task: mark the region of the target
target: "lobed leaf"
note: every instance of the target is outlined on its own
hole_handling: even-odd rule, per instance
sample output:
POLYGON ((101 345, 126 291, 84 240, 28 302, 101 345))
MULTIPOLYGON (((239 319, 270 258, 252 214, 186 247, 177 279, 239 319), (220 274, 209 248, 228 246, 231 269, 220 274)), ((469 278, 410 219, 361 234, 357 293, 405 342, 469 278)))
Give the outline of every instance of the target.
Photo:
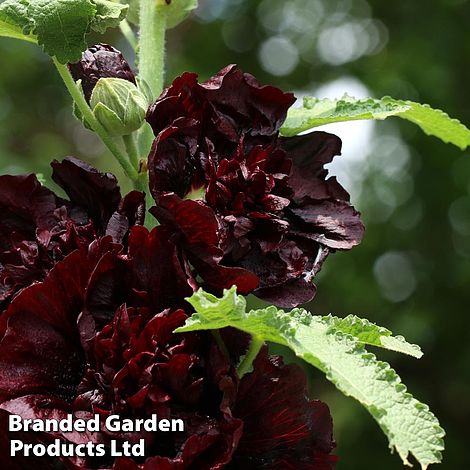
POLYGON ((293 136, 310 129, 330 123, 358 120, 365 120, 374 119, 381 120, 394 116, 416 123, 427 135, 432 135, 447 143, 452 143, 463 150, 470 146, 470 130, 457 120, 451 118, 441 110, 434 109, 427 105, 409 101, 397 100, 390 97, 385 97, 381 99, 357 99, 346 95, 342 98, 335 100, 308 97, 304 99, 303 107, 290 109, 286 120, 281 130, 282 135, 293 136))
POLYGON ((386 363, 377 360, 375 356, 365 350, 364 344, 372 344, 391 349, 418 355, 417 350, 402 339, 392 337, 390 332, 371 323, 351 316, 344 318, 311 316, 307 311, 301 309, 285 312, 274 307, 246 312, 246 300, 232 288, 220 299, 201 290, 188 299, 195 309, 195 313, 176 332, 217 329, 230 326, 246 332, 260 339, 284 345, 293 350, 297 356, 321 370, 345 395, 355 398, 371 413, 387 436, 392 450, 396 449, 405 464, 409 464, 408 458, 411 453, 425 470, 431 463, 439 463, 442 458, 444 432, 437 419, 426 406, 418 401, 409 393, 394 370, 386 363))
POLYGON ((44 51, 51 56, 55 56, 60 63, 79 61, 83 51, 87 48, 86 37, 90 31, 105 32, 108 28, 118 26, 127 13, 128 6, 105 0, 7 0, 0 4, 0 36, 11 37, 37 43, 43 46, 44 51))

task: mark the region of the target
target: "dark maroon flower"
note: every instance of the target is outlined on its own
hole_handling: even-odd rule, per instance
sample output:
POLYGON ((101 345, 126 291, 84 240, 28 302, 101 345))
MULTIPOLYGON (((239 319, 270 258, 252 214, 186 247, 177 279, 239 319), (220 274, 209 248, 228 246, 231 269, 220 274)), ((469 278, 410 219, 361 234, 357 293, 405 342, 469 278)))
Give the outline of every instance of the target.
POLYGON ((129 227, 143 223, 145 213, 144 194, 134 191, 122 199, 116 179, 113 175, 101 173, 89 165, 74 158, 68 158, 61 162, 53 161, 53 178, 64 190, 70 199, 62 199, 40 184, 34 175, 24 176, 0 176, 0 305, 22 288, 42 279, 57 261, 81 246, 86 246, 99 236, 110 234, 116 242, 122 242, 126 238, 129 227))
POLYGON ((229 66, 207 82, 198 83, 196 75, 187 73, 176 79, 149 110, 147 118, 156 136, 149 158, 150 188, 157 204, 151 211, 161 223, 170 228, 182 251, 208 288, 217 291, 235 284, 243 294, 255 290, 255 294, 280 306, 291 307, 311 300, 316 290, 312 280, 331 251, 349 249, 361 242, 364 229, 358 213, 350 204, 348 194, 334 178, 329 178, 324 166, 341 152, 341 140, 334 135, 318 132, 291 138, 280 138, 278 131, 294 98, 274 87, 262 86, 250 75, 242 72, 234 66, 229 66))
POLYGON ((96 84, 100 78, 118 78, 126 80, 136 84, 135 76, 128 63, 120 52, 112 46, 105 44, 98 44, 91 47, 84 52, 80 61, 74 64, 69 64, 68 67, 75 81, 81 80, 82 87, 86 100, 90 101, 92 92, 96 84))
MULTIPOLYGON (((197 74, 187 73, 176 79, 172 84, 149 109, 147 119, 156 135, 168 128, 178 128, 190 122, 197 128, 198 134, 199 151, 207 155, 208 147, 215 144, 217 155, 223 158, 236 149, 242 136, 245 140, 245 146, 251 147, 256 144, 270 143, 286 118, 288 108, 294 103, 295 99, 291 93, 284 93, 277 88, 270 86, 262 86, 252 75, 243 72, 234 65, 229 65, 206 82, 198 83, 197 74)), ((196 158, 192 163, 199 166, 200 160, 196 158)), ((180 188, 184 191, 188 188, 180 188)))
MULTIPOLYGON (((183 324, 187 316, 181 299, 191 288, 165 227, 158 227, 149 233, 144 227, 133 227, 130 233, 127 247, 113 242, 110 236, 96 240, 87 248, 81 247, 56 264, 43 281, 22 290, 0 317, 0 409, 27 418, 60 418, 69 413, 82 418, 98 412, 102 417, 116 413, 123 417, 144 418, 155 412, 159 418, 182 418, 185 424, 184 432, 164 433, 136 432, 131 434, 103 431, 96 433, 46 433, 24 436, 47 444, 57 438, 70 443, 94 442, 109 445, 110 439, 135 441, 143 438, 146 443, 146 459, 115 458, 61 458, 64 467, 77 469, 110 468, 121 470, 182 469, 261 468, 265 469, 296 468, 315 470, 334 469, 335 458, 329 455, 334 445, 331 435, 331 418, 325 404, 307 399, 305 376, 296 365, 285 366, 278 358, 268 356, 265 348, 254 363, 254 372, 239 380, 230 360, 219 350, 210 333, 173 334, 174 329, 183 324)), ((4 446, 10 436, 0 435, 0 445, 4 446)), ((9 457, 3 457, 4 468, 9 468, 9 457)), ((0 453, 4 456, 10 455, 3 446, 0 453)), ((244 353, 239 344, 236 355, 244 353)), ((6 419, 0 412, 0 423, 6 419)))

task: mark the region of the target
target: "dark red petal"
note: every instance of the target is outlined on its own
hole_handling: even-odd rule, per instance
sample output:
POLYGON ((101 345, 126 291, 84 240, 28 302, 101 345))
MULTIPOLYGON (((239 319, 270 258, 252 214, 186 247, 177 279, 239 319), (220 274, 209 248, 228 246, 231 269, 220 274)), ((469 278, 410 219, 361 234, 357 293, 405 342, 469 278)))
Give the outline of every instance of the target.
MULTIPOLYGON (((288 108, 296 101, 292 93, 284 93, 278 88, 271 86, 261 86, 257 80, 251 75, 243 72, 235 65, 229 65, 223 69, 215 76, 200 85, 206 90, 207 101, 218 111, 218 123, 235 123, 236 127, 253 136, 258 135, 270 136, 276 133, 286 118, 288 108)), ((239 131, 236 135, 240 135, 239 131)))
POLYGON ((128 233, 129 229, 135 225, 143 225, 145 220, 145 194, 137 191, 132 191, 121 200, 118 210, 114 212, 109 221, 106 230, 106 235, 112 236, 114 242, 119 243, 124 241, 128 233))
POLYGON ((216 288, 219 292, 223 289, 228 289, 235 285, 239 293, 245 295, 250 293, 258 287, 260 280, 256 274, 240 267, 228 267, 220 264, 223 254, 222 250, 213 246, 206 247, 191 247, 189 257, 191 262, 200 276, 211 288, 216 288))
POLYGON ((119 187, 116 179, 112 174, 100 172, 93 167, 73 157, 68 157, 61 162, 53 161, 51 165, 53 169, 53 173, 52 177, 55 182, 64 189, 73 204, 84 209, 89 216, 93 221, 99 234, 103 234, 111 216, 118 208, 121 198, 119 187))
POLYGON ((33 285, 21 291, 0 318, 0 375, 4 378, 0 383, 0 401, 31 393, 45 393, 64 398, 72 396, 81 374, 83 359, 77 320, 82 310, 90 280, 96 266, 110 248, 109 241, 103 240, 99 243, 95 242, 91 247, 89 255, 85 250, 75 251, 60 262, 49 272, 44 282, 33 285))
POLYGON ((83 253, 77 251, 68 256, 64 261, 57 264, 43 283, 37 284, 23 290, 14 300, 1 318, 0 331, 0 375, 3 379, 0 384, 0 399, 4 400, 30 393, 45 393, 65 397, 73 394, 73 388, 79 379, 82 361, 80 342, 76 325, 89 275, 89 266, 83 253))
MULTIPOLYGON (((125 268, 119 261, 116 256, 120 249, 119 245, 114 246, 110 244, 101 252, 102 248, 100 246, 91 271, 89 277, 84 298, 83 313, 91 316, 90 322, 93 321, 99 329, 112 319, 118 306, 125 302, 126 283, 125 278, 125 268)), ((89 257, 93 257, 93 253, 89 257)))
POLYGON ((28 239, 34 239, 36 234, 36 230, 41 231, 51 230, 57 222, 54 212, 57 207, 59 202, 54 193, 42 186, 34 175, 22 176, 0 176, 0 247, 2 251, 8 249, 11 245, 11 237, 13 233, 17 233, 28 239))
POLYGON ((158 135, 153 144, 148 161, 150 183, 150 187, 152 194, 156 199, 161 192, 174 192, 183 198, 190 190, 193 177, 196 170, 193 160, 197 149, 197 137, 199 129, 199 125, 196 121, 187 119, 180 119, 174 122, 172 126, 165 129, 158 135))
POLYGON ((0 252, 0 302, 7 299, 20 289, 42 279, 45 274, 45 270, 50 266, 51 262, 48 260, 42 263, 39 247, 34 241, 25 241, 14 245, 10 251, 0 252))
POLYGON ((331 162, 335 156, 341 154, 341 141, 337 136, 323 132, 313 132, 311 133, 294 137, 281 139, 281 145, 293 162, 293 166, 288 185, 294 190, 293 199, 298 205, 312 200, 327 199, 337 199, 349 201, 349 194, 342 187, 335 178, 326 179, 328 172, 324 167, 326 164, 331 162))
POLYGON ((158 227, 149 232, 146 228, 135 226, 130 233, 128 243, 129 247, 128 258, 129 283, 135 290, 148 293, 148 306, 158 311, 171 307, 179 307, 184 305, 184 298, 192 294, 193 290, 187 275, 178 254, 177 248, 170 238, 170 232, 164 227, 158 227))
POLYGON ((234 459, 237 468, 262 469, 297 468, 315 470, 334 469, 335 458, 330 455, 335 445, 332 436, 332 420, 327 406, 323 402, 307 399, 306 375, 298 365, 283 365, 282 360, 276 357, 268 357, 266 348, 258 356, 254 363, 254 372, 244 376, 240 384, 237 400, 233 412, 234 416, 241 418, 244 423, 244 432, 234 459), (292 466, 282 466, 286 461, 292 466))
POLYGON ((260 279, 260 283, 259 288, 262 289, 268 287, 280 286, 290 279, 298 278, 304 273, 307 261, 307 259, 297 245, 291 241, 284 241, 278 246, 278 250, 264 254, 261 250, 255 248, 250 251, 245 257, 240 260, 240 264, 246 269, 255 273, 260 279))
POLYGON ((330 248, 346 250, 358 245, 362 240, 364 232, 364 227, 360 218, 360 214, 348 202, 336 200, 334 201, 320 201, 316 203, 307 204, 302 207, 289 209, 302 223, 297 229, 293 229, 291 234, 307 239, 314 240, 330 248))
POLYGON ((184 200, 173 194, 169 194, 159 197, 157 206, 151 209, 151 211, 161 223, 167 224, 178 230, 184 238, 185 243, 189 245, 216 246, 218 243, 218 235, 217 237, 218 225, 217 220, 213 210, 200 201, 184 200))
POLYGON ((171 86, 163 92, 159 99, 154 104, 149 107, 147 114, 147 120, 151 126, 156 136, 165 128, 171 125, 173 121, 181 117, 196 118, 200 116, 198 97, 196 96, 197 90, 197 74, 187 72, 175 79, 171 86))
POLYGON ((9 319, 7 328, 0 342, 0 374, 2 378, 0 386, 0 400, 8 399, 30 393, 42 393, 64 398, 73 396, 74 388, 79 382, 82 363, 79 341, 76 334, 68 338, 42 318, 31 315, 27 311, 18 313, 9 319))
POLYGON ((176 233, 176 237, 187 252, 188 259, 203 279, 211 286, 220 290, 236 285, 240 293, 247 294, 258 286, 259 281, 256 275, 239 267, 228 267, 221 264, 223 252, 218 246, 219 240, 219 225, 213 210, 199 201, 183 200, 175 195, 169 194, 159 198, 160 205, 150 210, 162 222, 168 224, 176 233))
POLYGON ((290 279, 282 284, 272 287, 256 290, 255 295, 260 298, 281 308, 293 308, 311 301, 316 296, 316 287, 312 281, 306 280, 305 275, 296 279, 290 279))
POLYGON ((269 212, 278 212, 285 208, 289 206, 290 202, 289 200, 283 197, 278 196, 271 194, 266 194, 261 198, 261 203, 264 209, 269 212))
POLYGON ((317 131, 306 134, 293 137, 284 137, 280 139, 281 146, 292 160, 295 166, 308 174, 303 173, 305 177, 309 176, 326 177, 327 171, 323 167, 332 161, 335 156, 341 154, 342 143, 340 138, 335 135, 324 132, 317 131))

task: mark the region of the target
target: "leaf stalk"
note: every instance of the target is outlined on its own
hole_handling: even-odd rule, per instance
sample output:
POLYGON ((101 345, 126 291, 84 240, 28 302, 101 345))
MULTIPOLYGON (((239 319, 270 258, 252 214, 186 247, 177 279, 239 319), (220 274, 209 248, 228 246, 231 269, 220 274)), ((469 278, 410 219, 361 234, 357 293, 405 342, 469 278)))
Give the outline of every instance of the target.
POLYGON ((260 350, 264 343, 262 339, 256 336, 252 336, 252 338, 247 352, 237 369, 238 374, 240 379, 247 373, 251 372, 253 363, 257 356, 260 350))

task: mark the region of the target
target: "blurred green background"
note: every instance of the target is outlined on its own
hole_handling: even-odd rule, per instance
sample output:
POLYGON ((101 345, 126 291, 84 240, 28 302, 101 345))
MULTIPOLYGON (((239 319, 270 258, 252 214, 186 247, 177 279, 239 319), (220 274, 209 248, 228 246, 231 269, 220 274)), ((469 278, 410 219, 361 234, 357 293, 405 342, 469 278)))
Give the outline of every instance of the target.
MULTIPOLYGON (((392 119, 383 123, 355 122, 327 127, 342 137, 344 152, 330 168, 352 195, 353 203, 361 210, 367 229, 363 244, 350 252, 332 255, 318 278, 319 294, 310 307, 314 313, 357 314, 385 326, 422 346, 426 355, 420 360, 376 352, 391 362, 415 396, 430 405, 447 431, 445 459, 441 469, 470 469, 468 448, 470 409, 469 285, 470 281, 470 154, 426 136, 411 124, 392 119)), ((185 70, 197 71, 205 79, 229 63, 237 63, 265 83, 271 83, 301 95, 339 97, 345 92, 357 97, 386 95, 429 103, 470 125, 470 3, 466 0, 442 0, 390 2, 375 0, 203 0, 195 15, 168 35, 168 81, 185 70)), ((93 134, 83 129, 71 116, 70 100, 47 56, 31 45, 6 39, 0 42, 0 173, 38 172, 49 178, 49 161, 73 154, 101 168, 122 175, 93 134)), ((334 418, 339 470, 402 469, 398 456, 389 454, 386 440, 375 422, 358 404, 338 393, 320 374, 310 371, 312 394, 328 402, 334 418)), ((122 49, 131 61, 133 55, 116 30, 103 39, 122 49)))

